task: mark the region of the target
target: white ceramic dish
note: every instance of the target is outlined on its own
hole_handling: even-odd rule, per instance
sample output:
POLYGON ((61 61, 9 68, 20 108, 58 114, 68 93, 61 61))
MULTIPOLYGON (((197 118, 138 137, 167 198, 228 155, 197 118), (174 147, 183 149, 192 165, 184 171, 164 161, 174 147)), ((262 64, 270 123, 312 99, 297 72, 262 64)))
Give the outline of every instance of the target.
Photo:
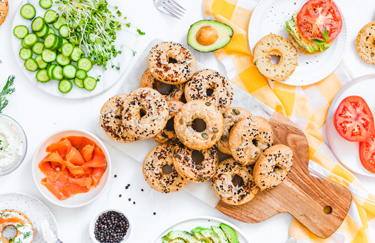
POLYGON ((110 155, 108 151, 102 141, 94 135, 88 132, 81 130, 67 129, 69 130, 61 130, 54 133, 48 136, 41 143, 36 150, 32 162, 32 173, 35 184, 41 194, 48 200, 56 205, 63 207, 70 208, 75 208, 84 206, 92 202, 96 199, 102 194, 108 183, 110 177, 111 171, 111 162, 110 155), (82 194, 78 194, 68 199, 61 201, 56 198, 47 188, 40 183, 45 176, 40 170, 38 166, 40 162, 44 159, 47 154, 46 149, 50 144, 60 141, 60 139, 69 136, 83 136, 88 138, 94 141, 103 151, 106 157, 108 166, 107 169, 102 178, 99 185, 95 188, 93 188, 87 193, 82 194))
POLYGON ((368 92, 375 89, 375 75, 367 75, 354 80, 349 83, 343 88, 340 91, 333 100, 327 115, 327 125, 326 129, 327 133, 327 137, 330 146, 337 159, 346 167, 353 172, 364 176, 371 177, 375 178, 375 174, 368 171, 362 166, 359 156, 359 142, 350 142, 344 139, 339 135, 334 126, 333 122, 333 118, 337 108, 343 99, 349 96, 355 95, 360 96, 366 101, 370 108, 373 114, 375 114, 375 97, 372 92, 368 92))
POLYGON ((22 193, 8 193, 4 194, 0 194, 0 209, 9 209, 16 210, 22 212, 32 221, 35 231, 35 237, 32 243, 45 243, 41 236, 37 230, 38 225, 44 220, 47 220, 49 226, 53 233, 58 237, 58 226, 55 217, 49 209, 43 202, 36 198, 32 196, 22 193))
MULTIPOLYGON (((329 49, 322 53, 314 55, 306 55, 297 51, 298 55, 298 66, 293 74, 287 79, 281 83, 294 86, 303 86, 313 84, 322 80, 332 73, 340 63, 343 58, 348 40, 347 26, 343 9, 339 0, 336 0, 335 3, 339 9, 343 20, 342 30, 340 34, 329 49)), ((288 33, 285 28, 285 22, 290 20, 292 15, 300 10, 307 0, 262 0, 257 6, 252 15, 249 25, 248 33, 249 42, 251 50, 253 51, 255 46, 261 38, 271 33, 279 35, 289 39, 288 33)))
POLYGON ((198 226, 209 228, 212 226, 219 226, 221 222, 222 223, 226 224, 234 229, 237 233, 239 240, 240 243, 250 243, 250 242, 245 236, 245 235, 239 228, 232 224, 224 220, 215 217, 205 216, 202 216, 198 217, 193 217, 178 221, 162 229, 153 240, 150 241, 150 243, 162 243, 162 239, 161 237, 165 236, 167 233, 173 230, 184 230, 189 232, 193 229, 198 226))
POLYGON ((100 243, 100 242, 96 240, 94 232, 95 226, 95 224, 99 216, 100 216, 104 213, 108 212, 109 211, 114 211, 123 214, 127 219, 129 223, 129 227, 127 232, 124 238, 120 243, 130 243, 130 240, 132 236, 132 234, 133 228, 132 230, 133 225, 131 220, 127 214, 122 211, 118 209, 108 208, 110 209, 106 209, 99 212, 94 216, 89 225, 89 233, 91 240, 95 243, 100 243))
MULTIPOLYGON (((120 67, 120 70, 112 69, 108 64, 108 70, 104 72, 104 68, 94 65, 92 70, 87 74, 97 79, 97 75, 101 75, 100 82, 98 82, 95 90, 89 91, 79 88, 73 84, 72 90, 66 94, 61 93, 58 89, 58 81, 52 80, 46 83, 41 83, 36 80, 36 72, 30 72, 25 69, 23 60, 19 56, 19 52, 22 47, 21 44, 21 40, 15 37, 13 33, 10 32, 13 52, 18 65, 29 81, 36 85, 37 87, 45 92, 58 97, 69 99, 76 99, 92 97, 105 91, 118 82, 126 71, 133 57, 133 53, 130 49, 135 47, 136 39, 136 35, 126 30, 118 32, 116 44, 117 48, 121 50, 123 53, 112 60, 114 64, 120 67)), ((19 13, 22 6, 28 2, 34 6, 36 10, 36 16, 43 16, 46 11, 39 6, 39 0, 28 0, 21 3, 16 12, 11 30, 12 31, 17 25, 25 25, 31 32, 31 25, 32 21, 24 19, 19 13)), ((115 1, 112 6, 117 5, 122 12, 126 13, 125 1, 115 1)), ((51 9, 58 10, 55 3, 51 9)), ((33 58, 37 55, 33 54, 33 58)))

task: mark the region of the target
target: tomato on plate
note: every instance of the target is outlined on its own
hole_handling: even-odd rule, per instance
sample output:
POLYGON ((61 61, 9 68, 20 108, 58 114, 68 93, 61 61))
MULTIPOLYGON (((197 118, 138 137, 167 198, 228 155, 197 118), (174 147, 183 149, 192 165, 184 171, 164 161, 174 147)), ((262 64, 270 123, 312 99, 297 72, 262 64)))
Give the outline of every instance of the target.
POLYGON ((313 39, 318 39, 323 41, 326 39, 323 35, 324 27, 325 27, 328 33, 329 39, 327 43, 331 42, 338 36, 341 31, 343 23, 341 15, 335 3, 330 0, 310 0, 304 5, 298 14, 297 19, 297 23, 298 27, 302 34, 304 38, 310 41, 313 39))
POLYGON ((364 141, 369 138, 373 131, 374 127, 374 122, 373 115, 365 100, 361 97, 357 96, 349 96, 342 101, 338 107, 335 113, 334 118, 334 125, 336 129, 340 136, 349 141, 353 142, 357 142, 364 141))
POLYGON ((369 172, 374 173, 375 173, 375 131, 373 131, 373 132, 369 138, 365 141, 360 143, 359 151, 361 163, 369 172))

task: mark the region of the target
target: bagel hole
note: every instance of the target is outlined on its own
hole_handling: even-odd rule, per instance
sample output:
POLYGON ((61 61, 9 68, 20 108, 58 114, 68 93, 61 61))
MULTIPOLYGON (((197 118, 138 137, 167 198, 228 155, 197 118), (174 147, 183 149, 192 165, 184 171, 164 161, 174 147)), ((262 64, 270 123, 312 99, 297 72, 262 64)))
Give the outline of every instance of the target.
POLYGON ((213 89, 207 89, 206 93, 208 97, 209 96, 212 96, 214 91, 213 89))
POLYGON ((13 225, 9 225, 5 227, 2 233, 4 237, 8 239, 8 240, 11 239, 15 238, 17 235, 17 230, 13 225))
POLYGON ((145 116, 146 114, 146 112, 143 108, 142 110, 141 108, 140 113, 141 118, 145 116))
POLYGON ((160 85, 158 85, 156 89, 162 94, 164 95, 168 94, 171 90, 172 89, 172 85, 164 83, 160 83, 160 85))
POLYGON ((281 57, 278 55, 270 55, 269 58, 271 63, 276 65, 279 64, 281 57))
POLYGON ((179 62, 175 59, 170 57, 168 61, 168 63, 171 63, 169 64, 173 63, 172 64, 177 63, 179 62))
POLYGON ((169 165, 166 165, 162 167, 162 170, 164 174, 169 174, 173 172, 173 167, 169 165))
POLYGON ((258 146, 258 141, 255 139, 253 139, 252 142, 254 146, 258 146))
POLYGON ((330 215, 332 212, 332 207, 330 206, 325 206, 323 210, 324 213, 328 215, 330 215))
POLYGON ((204 132, 202 131, 206 130, 206 124, 204 120, 199 118, 198 118, 194 120, 192 126, 193 129, 198 132, 204 132))
POLYGON ((169 119, 166 125, 166 130, 169 131, 174 131, 174 117, 170 119, 169 119))
POLYGON ((243 181, 242 177, 241 177, 236 174, 232 177, 232 183, 236 188, 237 186, 240 187, 244 185, 244 181, 243 181))
POLYGON ((202 153, 200 151, 194 150, 192 153, 192 159, 195 165, 197 165, 201 164, 204 159, 204 157, 202 153))

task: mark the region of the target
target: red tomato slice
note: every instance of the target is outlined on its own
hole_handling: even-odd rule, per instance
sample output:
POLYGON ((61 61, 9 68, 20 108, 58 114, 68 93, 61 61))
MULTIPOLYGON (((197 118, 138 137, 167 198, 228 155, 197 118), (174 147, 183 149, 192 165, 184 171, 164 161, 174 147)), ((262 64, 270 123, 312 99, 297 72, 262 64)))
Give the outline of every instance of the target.
POLYGON ((375 173, 375 131, 373 131, 373 132, 369 138, 365 141, 360 143, 359 151, 361 163, 369 172, 374 173, 375 173))
POLYGON ((365 100, 361 97, 357 96, 349 96, 342 101, 338 107, 335 113, 334 118, 334 124, 336 129, 340 136, 349 141, 354 142, 364 141, 369 138, 374 128, 374 122, 373 115, 365 100))
POLYGON ((304 5, 298 14, 297 19, 297 23, 298 27, 302 34, 304 38, 310 41, 312 39, 319 39, 324 41, 323 33, 324 27, 326 28, 328 33, 329 37, 328 43, 332 42, 339 34, 341 31, 343 22, 339 11, 335 3, 330 0, 310 0, 304 5))

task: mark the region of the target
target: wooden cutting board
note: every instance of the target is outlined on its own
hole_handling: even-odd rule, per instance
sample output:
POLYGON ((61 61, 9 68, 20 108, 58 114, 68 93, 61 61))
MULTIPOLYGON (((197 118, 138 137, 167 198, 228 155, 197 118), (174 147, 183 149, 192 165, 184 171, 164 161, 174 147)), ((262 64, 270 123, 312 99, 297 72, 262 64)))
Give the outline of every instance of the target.
POLYGON ((274 111, 274 113, 269 121, 274 131, 274 144, 286 144, 293 150, 294 158, 294 163, 291 171, 286 179, 276 188, 258 193, 253 200, 246 204, 239 206, 233 206, 220 202, 217 204, 216 209, 233 218, 240 221, 250 223, 260 223, 280 213, 288 212, 315 235, 322 238, 326 238, 332 235, 339 227, 345 219, 350 207, 351 201, 351 194, 346 188, 340 185, 331 183, 325 180, 319 179, 309 175, 308 169, 309 157, 309 151, 308 142, 303 132, 292 122, 284 116, 274 111))

